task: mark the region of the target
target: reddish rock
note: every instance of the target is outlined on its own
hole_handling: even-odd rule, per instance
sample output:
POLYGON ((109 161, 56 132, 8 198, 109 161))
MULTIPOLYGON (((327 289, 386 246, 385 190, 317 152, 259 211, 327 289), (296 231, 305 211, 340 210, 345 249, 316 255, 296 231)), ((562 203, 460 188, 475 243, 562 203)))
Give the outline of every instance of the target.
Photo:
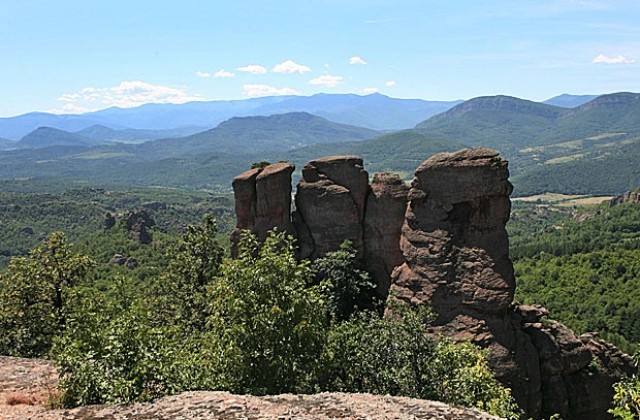
POLYGON ((231 236, 232 242, 232 255, 236 256, 236 247, 240 237, 240 233, 244 230, 248 230, 257 235, 261 241, 265 239, 269 230, 276 229, 293 233, 293 227, 290 216, 291 208, 291 176, 295 168, 291 163, 281 162, 261 168, 256 168, 249 170, 234 178, 232 185, 234 190, 237 225, 231 236))
POLYGON ((289 163, 283 162, 270 165, 264 168, 256 177, 256 198, 255 221, 254 231, 258 236, 260 241, 265 241, 268 230, 276 229, 293 233, 293 227, 291 223, 291 200, 292 184, 291 177, 294 170, 295 166, 289 163))
POLYGON ((459 314, 474 312, 504 314, 513 299, 515 284, 512 264, 508 256, 508 237, 505 227, 510 211, 509 196, 513 188, 508 181, 507 162, 501 159, 496 152, 486 149, 480 149, 449 154, 439 154, 427 160, 418 168, 408 195, 409 200, 402 232, 401 247, 406 261, 405 265, 394 273, 394 288, 407 298, 424 303, 429 302, 439 316, 439 323, 444 324, 459 314), (416 290, 408 282, 420 282, 420 287, 416 290))
POLYGON ((385 173, 376 173, 371 184, 371 192, 367 198, 364 226, 365 265, 371 274, 377 286, 377 293, 386 298, 390 285, 391 274, 394 268, 404 263, 404 257, 400 248, 400 238, 406 207, 409 188, 397 174, 385 173))
POLYGON ((431 306, 437 317, 430 329, 434 334, 447 336, 457 341, 470 341, 488 349, 489 362, 501 382, 512 389, 512 393, 527 415, 533 418, 547 417, 557 412, 567 419, 598 419, 611 418, 607 412, 613 393, 611 385, 622 378, 622 374, 633 370, 631 360, 622 356, 614 357, 611 348, 600 350, 591 340, 578 338, 568 327, 554 321, 540 322, 549 313, 540 306, 510 306, 515 289, 513 268, 508 253, 508 240, 505 225, 509 218, 511 185, 508 181, 507 163, 495 151, 480 149, 437 155, 424 162, 418 169, 408 196, 408 203, 400 243, 405 262, 393 271, 390 298, 408 303, 431 306))
POLYGON ((363 253, 363 224, 367 194, 369 193, 368 174, 364 169, 362 159, 350 156, 332 156, 308 162, 301 172, 303 176, 297 187, 296 200, 296 213, 293 218, 298 235, 301 257, 313 259, 324 256, 327 252, 336 251, 344 240, 350 240, 361 257, 363 253))

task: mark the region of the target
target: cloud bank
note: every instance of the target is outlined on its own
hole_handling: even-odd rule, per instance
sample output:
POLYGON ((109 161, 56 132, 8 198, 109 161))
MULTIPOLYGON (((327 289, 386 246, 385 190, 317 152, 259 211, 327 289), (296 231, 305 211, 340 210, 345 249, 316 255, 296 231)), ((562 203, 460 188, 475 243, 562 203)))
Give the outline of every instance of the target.
POLYGON ((329 87, 335 87, 343 81, 343 77, 339 76, 323 75, 316 78, 312 79, 309 83, 313 85, 319 85, 329 87))
POLYGON ((610 57, 603 54, 599 54, 594 58, 592 62, 596 64, 627 64, 634 63, 635 60, 627 58, 621 55, 618 55, 614 57, 610 57))
POLYGON ((265 74, 268 72, 266 68, 260 65, 252 64, 254 65, 249 65, 241 67, 240 67, 236 70, 243 72, 247 72, 253 74, 265 74))
POLYGON ((115 106, 123 108, 129 108, 148 103, 174 103, 178 104, 193 101, 206 100, 199 95, 190 94, 184 89, 152 84, 142 81, 123 81, 117 86, 101 88, 95 87, 86 87, 76 92, 61 95, 57 100, 68 103, 60 110, 72 112, 84 112, 110 106, 115 106))

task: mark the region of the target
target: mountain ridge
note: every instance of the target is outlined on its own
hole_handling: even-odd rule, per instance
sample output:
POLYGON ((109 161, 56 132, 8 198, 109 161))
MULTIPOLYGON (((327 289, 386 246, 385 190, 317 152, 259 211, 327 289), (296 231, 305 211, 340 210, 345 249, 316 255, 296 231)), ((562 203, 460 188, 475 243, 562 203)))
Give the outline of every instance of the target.
POLYGON ((459 101, 428 101, 420 99, 404 99, 392 98, 379 94, 366 95, 344 94, 317 94, 309 96, 275 96, 224 101, 198 101, 181 104, 146 104, 132 108, 120 108, 114 107, 84 114, 66 114, 61 115, 38 112, 0 119, 0 137, 17 140, 40 126, 47 126, 73 132, 79 131, 94 125, 102 125, 115 130, 128 129, 171 129, 191 127, 203 130, 209 129, 230 118, 237 116, 255 116, 297 111, 306 111, 339 122, 379 130, 386 130, 410 128, 421 121, 459 103, 459 101))

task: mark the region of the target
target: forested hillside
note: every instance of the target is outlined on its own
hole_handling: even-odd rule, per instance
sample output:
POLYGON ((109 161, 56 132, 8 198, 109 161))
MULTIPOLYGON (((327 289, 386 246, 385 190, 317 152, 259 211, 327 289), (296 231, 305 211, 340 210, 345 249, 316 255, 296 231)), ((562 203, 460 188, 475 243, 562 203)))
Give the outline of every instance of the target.
POLYGON ((510 223, 511 243, 511 253, 515 265, 517 281, 516 299, 526 303, 538 303, 548 308, 553 316, 579 332, 599 332, 602 337, 615 343, 631 353, 640 349, 640 289, 637 282, 640 277, 640 205, 633 203, 621 204, 610 208, 602 207, 574 221, 570 209, 557 211, 542 203, 517 203, 514 207, 514 214, 510 223))

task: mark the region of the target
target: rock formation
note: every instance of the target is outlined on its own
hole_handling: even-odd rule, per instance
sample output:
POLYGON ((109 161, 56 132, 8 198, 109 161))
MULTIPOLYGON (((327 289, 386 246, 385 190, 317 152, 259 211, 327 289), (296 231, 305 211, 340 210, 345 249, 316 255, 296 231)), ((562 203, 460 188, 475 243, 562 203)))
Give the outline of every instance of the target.
POLYGON ((146 229, 155 226, 155 220, 148 214, 146 210, 138 210, 128 213, 125 225, 130 237, 134 240, 144 244, 150 244, 153 240, 152 234, 146 229))
POLYGON ((293 226, 291 222, 291 175, 295 168, 292 164, 284 162, 267 166, 263 168, 253 168, 234 178, 232 185, 234 190, 237 225, 232 235, 233 249, 233 255, 242 230, 248 230, 257 235, 261 241, 265 239, 269 230, 276 229, 293 233, 293 226))
POLYGON ((628 202, 640 203, 640 190, 635 190, 633 191, 627 191, 617 196, 612 198, 609 203, 609 207, 612 207, 616 205, 628 202))
POLYGON ((371 191, 367 200, 364 224, 364 255, 365 265, 376 282, 379 295, 386 296, 390 286, 390 280, 393 269, 404 262, 404 257, 400 248, 401 229, 404 221, 404 216, 409 188, 397 174, 383 173, 375 173, 371 185, 371 191))
POLYGON ((301 179, 297 187, 296 200, 296 212, 293 219, 297 231, 302 258, 314 258, 322 257, 328 252, 337 250, 344 240, 350 240, 361 256, 363 252, 363 223, 367 196, 369 191, 368 174, 364 169, 362 159, 351 156, 332 156, 310 162, 304 166, 301 179))
POLYGON ((371 187, 361 159, 353 156, 333 156, 309 162, 303 169, 296 195, 296 210, 289 219, 292 164, 278 164, 248 171, 233 180, 238 224, 232 238, 236 242, 242 229, 249 229, 263 239, 269 229, 276 227, 296 235, 300 248, 300 257, 314 259, 336 250, 344 240, 350 240, 377 283, 379 293, 393 301, 430 306, 436 315, 430 331, 457 340, 471 341, 488 350, 490 363, 500 381, 511 388, 514 396, 527 415, 537 419, 559 413, 564 418, 606 419, 613 392, 611 385, 633 369, 632 360, 613 347, 589 335, 578 337, 564 325, 543 318, 548 315, 544 307, 513 305, 515 281, 505 226, 509 218, 511 187, 507 162, 492 150, 478 149, 434 156, 421 164, 409 189, 396 174, 375 174, 371 187))
POLYGON ((410 190, 400 244, 405 262, 393 271, 390 298, 411 304, 429 305, 437 316, 432 326, 433 333, 447 336, 455 340, 468 340, 488 349, 490 363, 500 381, 511 388, 515 398, 528 415, 537 418, 558 413, 564 418, 608 418, 606 411, 611 402, 613 382, 620 379, 624 370, 631 368, 630 360, 607 355, 595 340, 581 340, 568 328, 556 322, 540 322, 546 311, 529 307, 510 307, 516 287, 513 268, 508 255, 508 239, 505 227, 509 217, 511 185, 508 181, 507 163, 494 150, 478 149, 434 156, 423 163, 417 170, 410 190))

